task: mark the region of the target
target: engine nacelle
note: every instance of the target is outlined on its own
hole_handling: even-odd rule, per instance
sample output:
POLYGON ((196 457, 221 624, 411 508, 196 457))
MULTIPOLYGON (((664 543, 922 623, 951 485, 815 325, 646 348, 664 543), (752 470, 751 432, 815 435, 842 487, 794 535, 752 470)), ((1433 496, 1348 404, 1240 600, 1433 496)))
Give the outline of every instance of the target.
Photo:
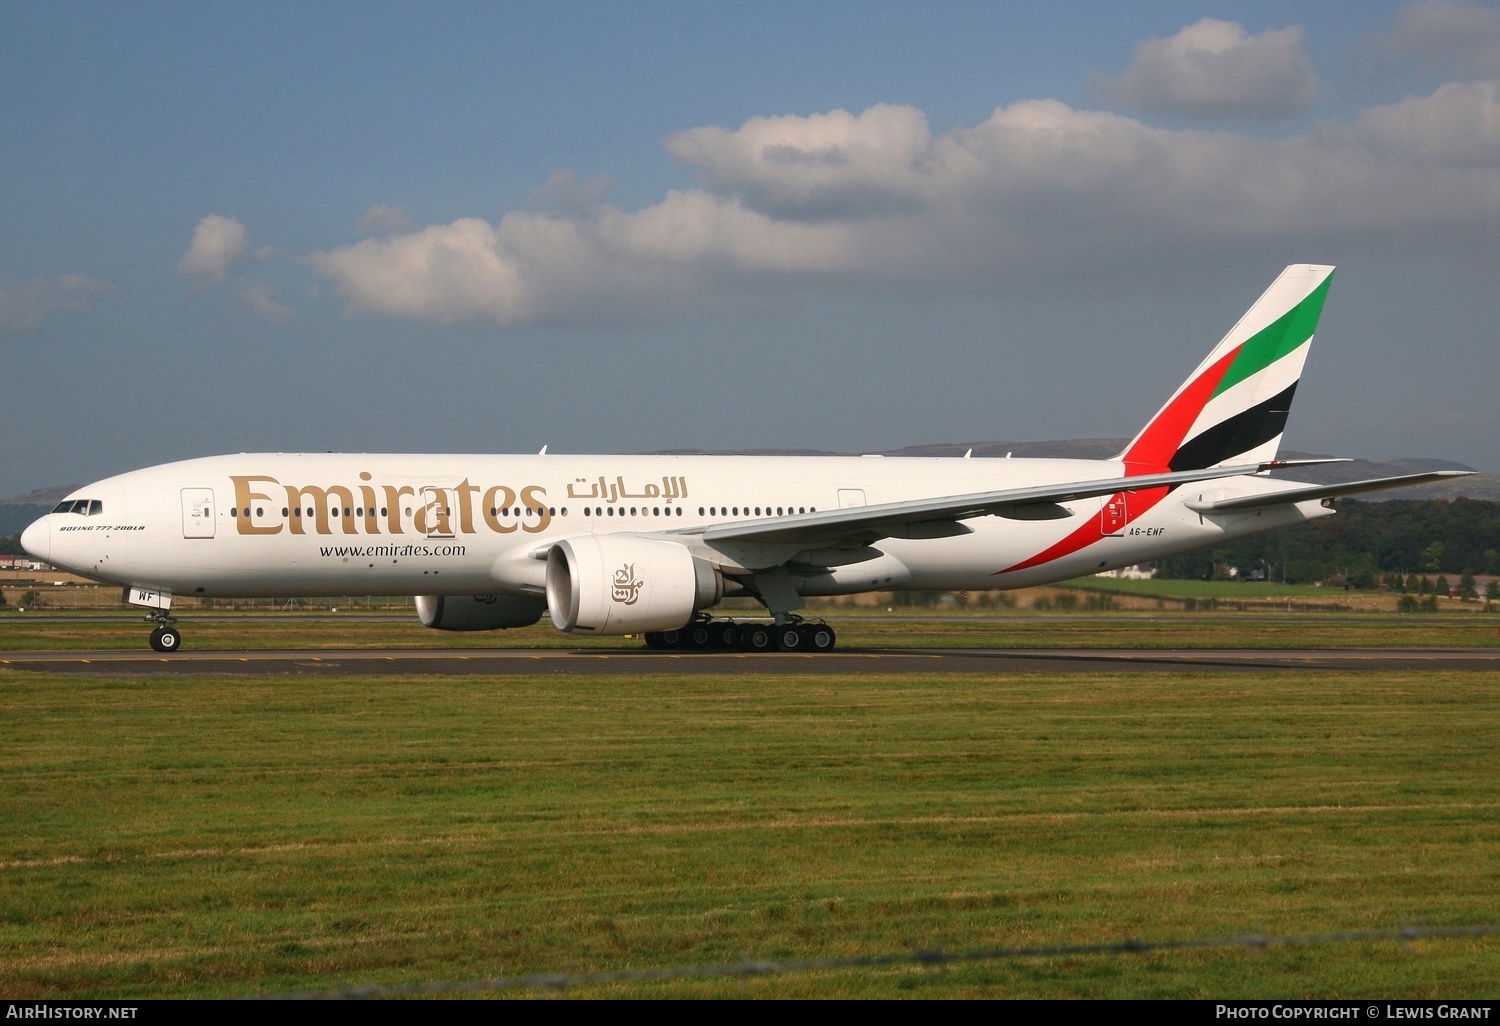
POLYGON ((545 609, 545 602, 539 598, 509 595, 484 595, 440 596, 416 596, 415 601, 419 619, 426 628, 449 631, 482 631, 529 626, 539 620, 545 609))
POLYGON ((690 621, 695 611, 716 604, 723 596, 724 585, 721 573, 676 542, 622 535, 574 537, 557 543, 548 553, 546 580, 547 607, 554 626, 565 632, 610 633, 623 634, 680 628, 690 621))

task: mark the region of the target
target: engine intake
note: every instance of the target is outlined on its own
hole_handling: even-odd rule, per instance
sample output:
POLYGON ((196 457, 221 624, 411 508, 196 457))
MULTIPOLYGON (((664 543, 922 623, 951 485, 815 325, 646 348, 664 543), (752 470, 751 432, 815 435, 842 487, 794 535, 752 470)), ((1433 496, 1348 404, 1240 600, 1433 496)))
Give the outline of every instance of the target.
POLYGON ((500 595, 439 596, 416 596, 415 602, 419 619, 426 628, 449 631, 481 631, 529 626, 540 619, 545 609, 543 599, 526 596, 500 595))
POLYGON ((684 626, 698 609, 714 605, 724 596, 723 576, 707 562, 694 557, 686 547, 676 542, 622 535, 574 537, 560 542, 548 552, 546 579, 547 607, 554 626, 565 632, 626 633, 674 629, 684 626))

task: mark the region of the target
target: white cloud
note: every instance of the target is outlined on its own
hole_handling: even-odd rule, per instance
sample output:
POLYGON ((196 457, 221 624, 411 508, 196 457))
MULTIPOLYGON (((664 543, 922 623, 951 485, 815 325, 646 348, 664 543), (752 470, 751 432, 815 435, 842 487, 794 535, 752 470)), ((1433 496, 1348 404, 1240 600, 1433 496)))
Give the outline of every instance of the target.
POLYGON ((1500 163, 1500 81, 1448 83, 1429 96, 1408 98, 1396 104, 1362 111, 1355 122, 1353 135, 1370 148, 1414 159, 1454 165, 1494 166, 1500 163))
POLYGON ((361 216, 357 224, 357 230, 362 234, 393 234, 412 231, 416 227, 409 215, 409 208, 403 205, 399 206, 378 205, 372 207, 361 216))
POLYGON ((602 175, 580 182, 569 168, 551 172, 542 186, 532 192, 526 205, 528 210, 547 211, 574 216, 586 214, 598 208, 602 203, 613 183, 608 175, 602 175))
POLYGON ((1472 0, 1417 0, 1402 6, 1390 32, 1376 41, 1380 49, 1393 54, 1414 59, 1424 64, 1454 70, 1461 74, 1485 76, 1500 75, 1500 10, 1484 6, 1472 0))
POLYGON ((915 177, 932 158, 933 140, 924 114, 912 107, 881 104, 855 115, 842 110, 805 117, 789 116, 752 118, 734 132, 714 125, 671 134, 663 145, 673 157, 698 169, 702 181, 713 193, 742 195, 750 206, 785 217, 818 220, 846 218, 913 210, 921 201, 915 177))
POLYGON ((1240 118, 1275 120, 1300 114, 1309 108, 1320 87, 1304 45, 1304 31, 1299 25, 1249 36, 1240 24, 1205 17, 1169 38, 1147 40, 1136 45, 1130 66, 1118 80, 1095 75, 1095 86, 1139 110, 1188 118, 1240 118))
POLYGON ((47 317, 56 312, 89 309, 93 297, 114 291, 114 287, 81 275, 65 275, 54 279, 33 278, 18 286, 0 287, 0 331, 29 332, 36 331, 47 317))
POLYGON ((512 211, 495 224, 475 217, 312 254, 303 260, 345 300, 350 314, 402 317, 446 323, 610 323, 672 316, 688 304, 740 301, 812 286, 992 292, 1000 283, 1057 279, 1088 269, 1157 266, 1190 270, 1208 254, 1232 255, 1252 244, 1272 244, 1289 259, 1319 259, 1350 239, 1408 249, 1423 237, 1441 239, 1446 251, 1492 251, 1500 234, 1500 134, 1495 83, 1470 83, 1363 112, 1355 123, 1273 140, 1238 133, 1162 129, 1113 113, 1077 110, 1047 99, 1000 107, 983 123, 934 135, 918 109, 886 106, 801 117, 754 118, 737 129, 701 128, 670 136, 667 149, 695 170, 701 187, 673 192, 638 212, 590 201, 570 214, 532 210, 512 211))
POLYGON ((195 227, 189 248, 177 265, 178 274, 211 282, 222 281, 234 263, 249 253, 247 234, 243 225, 234 218, 211 214, 202 218, 195 227))
POLYGON ((296 309, 276 302, 272 298, 275 288, 267 284, 256 284, 246 287, 241 293, 241 298, 255 315, 269 322, 276 323, 287 321, 296 315, 296 309))

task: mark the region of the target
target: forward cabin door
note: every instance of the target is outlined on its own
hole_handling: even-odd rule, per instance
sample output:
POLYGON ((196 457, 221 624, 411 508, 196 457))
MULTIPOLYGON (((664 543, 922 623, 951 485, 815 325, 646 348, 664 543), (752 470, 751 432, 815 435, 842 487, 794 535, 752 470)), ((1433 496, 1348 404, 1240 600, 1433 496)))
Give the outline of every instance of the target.
POLYGON ((213 490, 209 488, 183 488, 181 494, 183 536, 188 539, 199 538, 213 538, 215 534, 215 507, 213 490))
POLYGON ((839 508, 849 508, 866 506, 866 497, 863 489, 847 488, 842 488, 837 491, 839 508))

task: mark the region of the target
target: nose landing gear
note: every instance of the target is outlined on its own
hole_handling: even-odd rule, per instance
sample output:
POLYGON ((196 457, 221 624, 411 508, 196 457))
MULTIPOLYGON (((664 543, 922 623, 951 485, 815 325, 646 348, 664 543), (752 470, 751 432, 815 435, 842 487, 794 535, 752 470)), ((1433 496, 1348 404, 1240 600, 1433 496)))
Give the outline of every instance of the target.
POLYGON ((155 651, 165 653, 177 651, 181 644, 181 635, 174 625, 175 618, 163 615, 159 616, 147 616, 146 622, 159 624, 150 634, 149 641, 151 648, 155 651))

